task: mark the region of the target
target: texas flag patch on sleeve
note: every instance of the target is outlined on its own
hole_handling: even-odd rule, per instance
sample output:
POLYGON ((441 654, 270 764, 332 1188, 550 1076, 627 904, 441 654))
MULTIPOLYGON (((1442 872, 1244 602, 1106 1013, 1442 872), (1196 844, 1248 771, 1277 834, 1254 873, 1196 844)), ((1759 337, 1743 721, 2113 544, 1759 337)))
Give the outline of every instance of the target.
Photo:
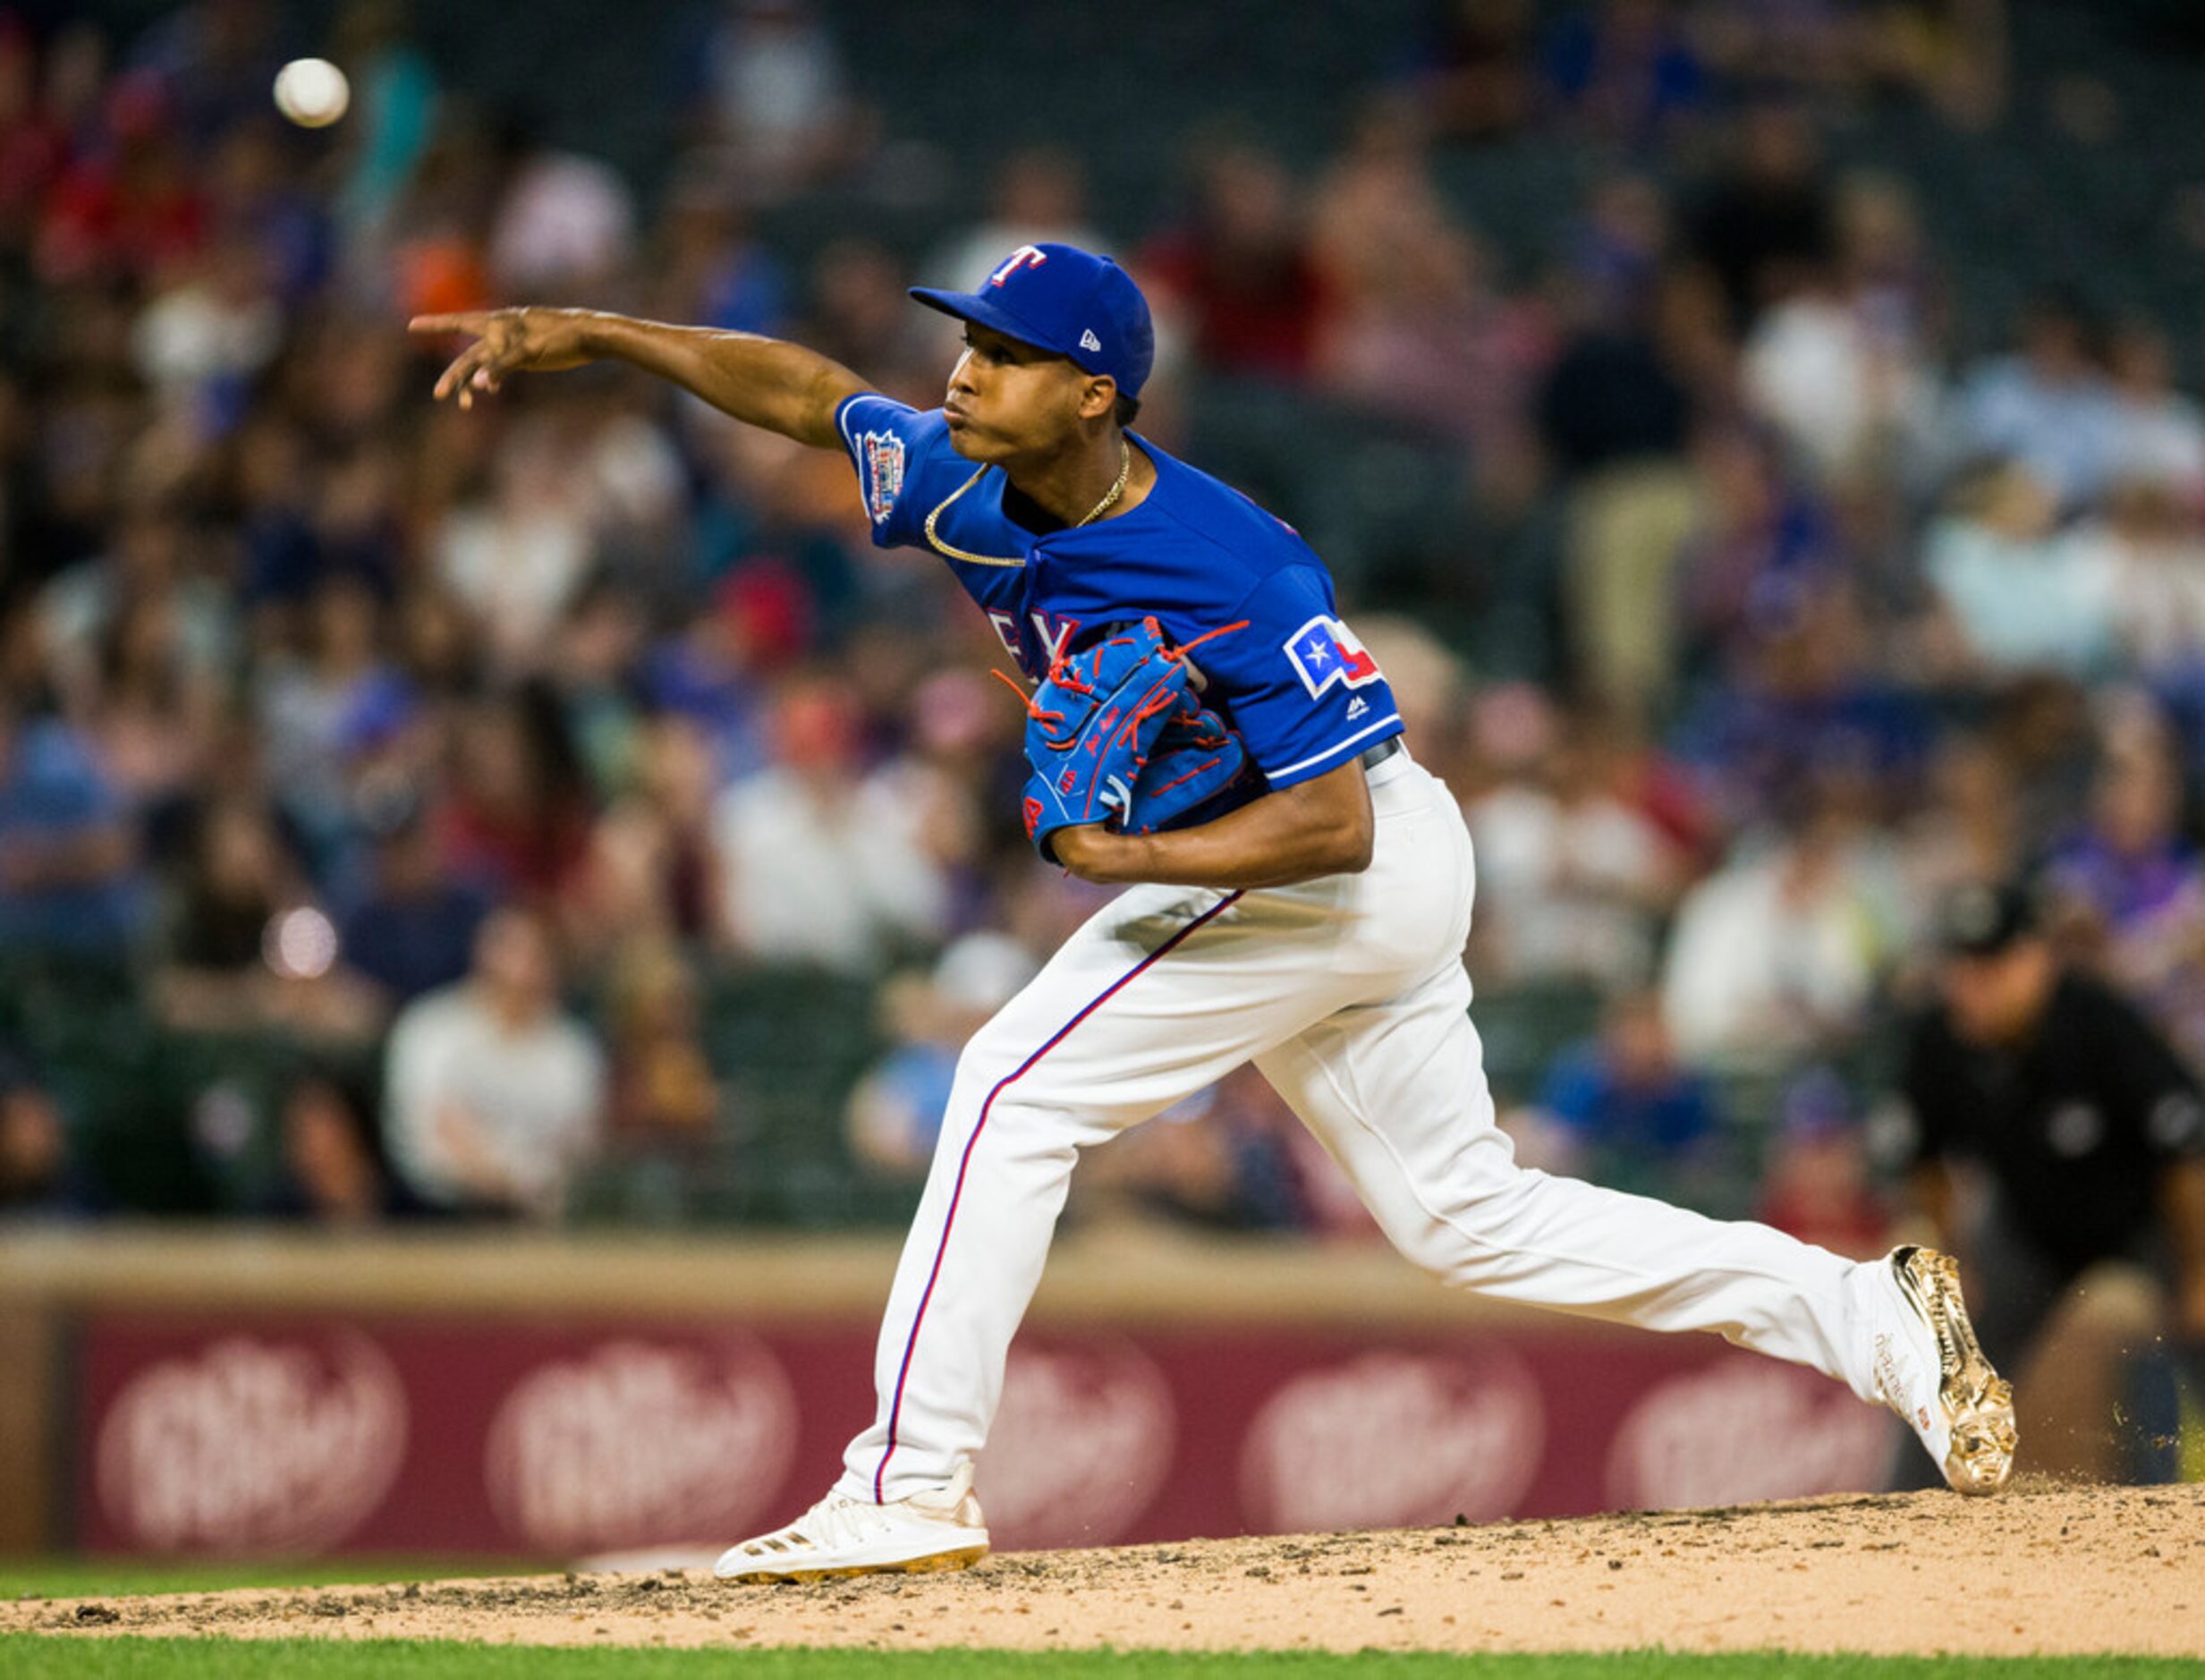
POLYGON ((1329 615, 1319 615, 1302 627, 1284 645, 1284 650, 1310 697, 1315 700, 1336 683, 1353 690, 1378 679, 1381 674, 1375 661, 1344 622, 1329 615))
POLYGON ((884 523, 890 518, 903 484, 907 448, 903 437, 894 433, 869 430, 861 434, 859 441, 863 468, 865 499, 869 513, 875 524, 884 523))

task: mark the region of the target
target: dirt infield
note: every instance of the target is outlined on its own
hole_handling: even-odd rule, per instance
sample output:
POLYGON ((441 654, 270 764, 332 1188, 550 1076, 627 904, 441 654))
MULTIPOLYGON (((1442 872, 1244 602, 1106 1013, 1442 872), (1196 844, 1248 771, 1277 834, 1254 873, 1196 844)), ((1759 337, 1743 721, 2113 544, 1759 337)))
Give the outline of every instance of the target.
POLYGON ((240 1636, 428 1637, 550 1645, 927 1647, 1577 1650, 1641 1647, 1995 1654, 2135 1652, 2205 1657, 2205 1488, 2080 1489, 2024 1484, 1991 1501, 1928 1493, 1394 1533, 1240 1540, 993 1557, 971 1573, 774 1588, 719 1586, 700 1572, 584 1576, 0 1604, 0 1630, 240 1636))

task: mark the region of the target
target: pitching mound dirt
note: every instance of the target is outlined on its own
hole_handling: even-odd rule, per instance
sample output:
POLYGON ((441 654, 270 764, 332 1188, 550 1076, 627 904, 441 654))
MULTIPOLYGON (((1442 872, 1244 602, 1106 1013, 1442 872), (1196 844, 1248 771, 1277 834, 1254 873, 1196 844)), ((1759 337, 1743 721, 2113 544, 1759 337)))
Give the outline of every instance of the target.
POLYGON ((0 1630, 240 1636, 439 1637, 500 1643, 624 1645, 1250 1649, 1585 1650, 1638 1647, 1992 1654, 2132 1652, 2205 1657, 2205 1489, 2078 1489, 2024 1484, 1991 1501, 1928 1493, 1383 1534, 1232 1540, 1098 1551, 1000 1556, 962 1575, 886 1577, 784 1588, 721 1586, 701 1573, 579 1576, 0 1605, 0 1630))

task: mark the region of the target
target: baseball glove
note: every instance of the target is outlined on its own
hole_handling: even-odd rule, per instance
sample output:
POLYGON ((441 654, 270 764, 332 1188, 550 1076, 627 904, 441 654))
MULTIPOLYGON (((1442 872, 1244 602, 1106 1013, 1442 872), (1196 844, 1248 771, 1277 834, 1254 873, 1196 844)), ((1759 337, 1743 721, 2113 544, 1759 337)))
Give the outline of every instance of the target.
POLYGON ((1126 833, 1153 833, 1222 793, 1238 779, 1247 760, 1242 741, 1213 712, 1192 702, 1191 696, 1188 705, 1167 718, 1135 785, 1131 814, 1121 824, 1126 833))
POLYGON ((1045 861, 1056 861, 1049 837, 1064 827, 1100 823, 1124 827, 1134 819, 1137 788, 1166 728, 1180 719, 1182 749, 1175 751, 1174 787, 1164 795, 1166 810, 1189 809, 1187 789, 1208 785, 1214 770, 1197 771, 1218 749, 1185 755, 1186 751, 1226 733, 1193 700, 1185 648, 1170 645, 1155 617, 1114 630, 1079 652, 1060 655, 1030 700, 1019 691, 1029 715, 1024 743, 1031 772, 1023 793, 1022 811, 1026 831, 1045 861), (1192 721, 1207 715, 1213 728, 1200 728, 1192 721))

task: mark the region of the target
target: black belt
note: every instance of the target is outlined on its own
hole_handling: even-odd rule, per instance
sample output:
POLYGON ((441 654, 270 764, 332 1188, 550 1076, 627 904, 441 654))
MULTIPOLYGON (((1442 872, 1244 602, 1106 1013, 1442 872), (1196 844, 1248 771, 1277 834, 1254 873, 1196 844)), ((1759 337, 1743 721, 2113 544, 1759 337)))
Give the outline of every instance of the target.
POLYGON ((1361 753, 1358 762, 1368 771, 1405 750, 1405 740, 1397 734, 1361 753))

